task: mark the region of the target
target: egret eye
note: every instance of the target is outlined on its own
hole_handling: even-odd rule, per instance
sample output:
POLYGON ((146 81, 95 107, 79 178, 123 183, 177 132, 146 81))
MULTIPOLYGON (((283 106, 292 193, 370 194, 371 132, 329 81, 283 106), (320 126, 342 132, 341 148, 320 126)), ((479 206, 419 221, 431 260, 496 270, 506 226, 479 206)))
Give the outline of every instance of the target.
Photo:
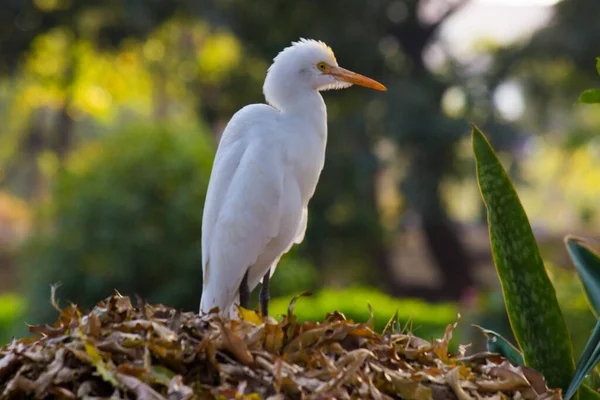
POLYGON ((327 64, 325 62, 321 62, 317 64, 317 68, 322 71, 325 71, 327 64))

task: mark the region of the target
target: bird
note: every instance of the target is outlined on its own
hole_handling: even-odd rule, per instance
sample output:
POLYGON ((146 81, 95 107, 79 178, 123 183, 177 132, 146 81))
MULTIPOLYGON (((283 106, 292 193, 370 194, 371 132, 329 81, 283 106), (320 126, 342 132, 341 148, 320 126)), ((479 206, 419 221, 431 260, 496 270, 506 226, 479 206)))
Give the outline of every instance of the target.
POLYGON ((231 319, 240 318, 238 306, 248 309, 249 294, 262 282, 259 298, 261 316, 268 316, 269 282, 281 257, 294 245, 303 242, 307 225, 309 202, 315 191, 324 164, 327 138, 327 111, 320 91, 348 88, 354 84, 381 91, 387 90, 385 86, 374 80, 340 67, 331 48, 322 41, 301 38, 277 54, 267 71, 263 87, 266 104, 253 104, 243 107, 233 115, 222 133, 214 160, 207 191, 202 218, 202 271, 203 277, 200 313, 207 314, 212 312, 231 319))

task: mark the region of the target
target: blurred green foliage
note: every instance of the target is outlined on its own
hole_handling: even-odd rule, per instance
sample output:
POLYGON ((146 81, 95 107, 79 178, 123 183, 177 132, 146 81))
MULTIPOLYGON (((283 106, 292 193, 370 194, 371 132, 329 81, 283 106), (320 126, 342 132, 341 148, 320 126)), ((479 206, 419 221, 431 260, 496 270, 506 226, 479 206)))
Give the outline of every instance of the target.
POLYGON ((319 273, 313 264, 302 258, 297 255, 297 251, 292 250, 282 258, 277 267, 277 269, 270 283, 270 292, 272 297, 288 296, 301 290, 312 291, 322 288, 322 282, 319 277, 319 273))
POLYGON ((0 345, 4 344, 11 340, 16 331, 21 331, 24 329, 17 329, 26 327, 23 321, 26 309, 26 302, 23 297, 15 293, 5 293, 0 295, 0 345))
POLYGON ((129 295, 136 293, 152 302, 165 302, 176 307, 197 309, 201 287, 201 226, 203 203, 212 163, 213 145, 203 129, 196 126, 180 126, 172 124, 162 126, 136 125, 118 131, 86 146, 74 154, 64 168, 56 174, 52 200, 44 220, 48 226, 38 226, 38 232, 23 248, 22 255, 25 271, 25 283, 28 296, 31 300, 31 311, 36 321, 52 319, 49 298, 51 283, 62 282, 58 296, 88 308, 108 295, 107 288, 113 288, 129 295))

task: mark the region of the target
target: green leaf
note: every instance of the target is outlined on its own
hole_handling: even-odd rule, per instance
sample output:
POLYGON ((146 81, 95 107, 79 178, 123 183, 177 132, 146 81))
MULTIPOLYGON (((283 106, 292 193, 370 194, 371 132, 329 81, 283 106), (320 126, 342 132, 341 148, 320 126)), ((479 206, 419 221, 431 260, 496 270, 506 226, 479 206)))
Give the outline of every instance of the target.
POLYGON ((567 237, 565 240, 568 252, 580 276, 580 279, 583 285, 585 293, 592 311, 597 318, 600 314, 600 256, 593 251, 586 247, 580 239, 573 237, 567 237))
MULTIPOLYGON (((584 245, 580 239, 573 237, 567 237, 565 241, 567 248, 580 276, 586 295, 592 310, 596 316, 600 315, 600 257, 593 251, 584 245)), ((566 399, 573 395, 583 380, 600 361, 600 321, 599 321, 587 342, 573 378, 566 395, 566 399)))
POLYGON ((153 365, 150 370, 153 379, 152 384, 160 384, 164 386, 169 387, 172 379, 176 374, 168 368, 160 365, 153 365))
POLYGON ((584 103, 589 104, 600 103, 600 89, 588 89, 583 92, 580 96, 578 100, 579 103, 584 103))
POLYGON ((502 286, 508 316, 516 339, 523 352, 525 364, 541 372, 545 377, 550 387, 566 389, 569 385, 574 372, 573 352, 566 324, 559 306, 554 289, 548 277, 527 217, 516 192, 510 180, 489 143, 481 132, 474 125, 472 135, 472 142, 476 160, 478 180, 482 197, 486 205, 493 258, 502 286))
POLYGON ((596 69, 599 76, 600 74, 600 57, 597 57, 596 60, 596 69))
POLYGON ((95 367, 98 374, 104 381, 109 383, 113 385, 113 387, 118 387, 119 383, 115 373, 115 369, 110 360, 108 362, 104 361, 100 353, 93 343, 86 340, 81 334, 80 336, 84 342, 84 348, 86 352, 90 358, 92 365, 95 367))
POLYGON ((477 325, 472 325, 482 332, 487 337, 487 345, 488 351, 499 354, 507 359, 515 365, 524 365, 523 357, 520 351, 501 335, 491 330, 489 330, 477 325))
POLYGON ((600 341, 600 321, 598 321, 590 337, 587 342, 580 360, 579 361, 571 382, 566 392, 565 399, 566 400, 573 396, 585 378, 598 363, 600 360, 600 346, 598 345, 600 341))
POLYGON ((582 400, 600 400, 600 393, 599 393, 588 386, 586 385, 582 385, 580 390, 579 393, 579 399, 582 400))

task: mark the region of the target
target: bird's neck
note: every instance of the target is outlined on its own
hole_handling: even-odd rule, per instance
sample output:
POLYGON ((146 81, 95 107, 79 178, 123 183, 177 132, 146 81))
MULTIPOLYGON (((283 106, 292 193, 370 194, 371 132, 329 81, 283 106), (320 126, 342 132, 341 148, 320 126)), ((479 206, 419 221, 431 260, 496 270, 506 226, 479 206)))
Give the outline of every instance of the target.
POLYGON ((313 89, 305 89, 303 90, 297 90, 281 98, 267 99, 270 104, 281 112, 282 114, 294 117, 298 117, 308 121, 308 120, 312 120, 317 123, 326 123, 326 105, 320 93, 313 89))

